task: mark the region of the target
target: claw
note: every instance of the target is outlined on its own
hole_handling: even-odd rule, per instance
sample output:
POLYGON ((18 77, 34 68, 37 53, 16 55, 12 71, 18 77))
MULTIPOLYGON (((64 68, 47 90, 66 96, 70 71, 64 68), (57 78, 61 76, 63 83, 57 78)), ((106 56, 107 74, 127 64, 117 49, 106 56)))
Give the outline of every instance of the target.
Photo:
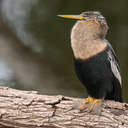
POLYGON ((94 110, 99 106, 100 106, 103 100, 104 99, 96 99, 92 97, 87 97, 89 98, 86 98, 84 102, 82 102, 80 106, 80 110, 83 110, 87 108, 89 111, 89 112, 94 110))

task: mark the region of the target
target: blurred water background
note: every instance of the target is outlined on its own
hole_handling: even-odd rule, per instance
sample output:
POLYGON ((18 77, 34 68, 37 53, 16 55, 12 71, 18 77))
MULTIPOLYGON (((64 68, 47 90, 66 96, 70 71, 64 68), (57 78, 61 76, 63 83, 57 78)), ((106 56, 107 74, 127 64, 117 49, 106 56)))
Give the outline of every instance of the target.
POLYGON ((128 38, 128 15, 127 17, 128 7, 127 9, 128 1, 126 0, 115 0, 111 1, 95 0, 81 0, 77 1, 73 0, 13 0, 1 0, 2 13, 5 20, 9 25, 19 39, 19 40, 14 38, 12 42, 5 36, 3 40, 4 41, 0 41, 0 86, 8 86, 14 88, 28 90, 36 90, 43 94, 56 95, 60 94, 69 96, 80 97, 86 97, 87 95, 84 87, 79 81, 76 76, 74 70, 73 59, 72 51, 70 45, 70 32, 73 25, 75 21, 73 20, 62 19, 56 16, 59 14, 80 14, 81 12, 90 10, 99 11, 106 17, 109 27, 109 32, 107 38, 112 45, 118 57, 120 62, 122 78, 123 82, 123 91, 124 101, 128 103, 128 38))

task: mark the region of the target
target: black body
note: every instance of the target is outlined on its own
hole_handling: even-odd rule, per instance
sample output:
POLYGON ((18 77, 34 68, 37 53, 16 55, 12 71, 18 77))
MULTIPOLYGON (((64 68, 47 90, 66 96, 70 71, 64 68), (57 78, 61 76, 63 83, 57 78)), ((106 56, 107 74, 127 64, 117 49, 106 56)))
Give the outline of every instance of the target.
POLYGON ((84 84, 87 90, 89 96, 100 99, 102 98, 122 102, 121 85, 118 78, 116 77, 115 76, 112 70, 111 63, 111 61, 114 61, 114 63, 116 67, 119 72, 119 76, 120 74, 119 67, 117 58, 116 57, 113 50, 112 50, 111 46, 108 45, 108 46, 105 50, 90 58, 86 60, 79 60, 74 58, 75 62, 75 67, 76 73, 81 82, 84 84), (112 53, 110 54, 113 59, 113 60, 110 60, 109 57, 108 52, 112 53))

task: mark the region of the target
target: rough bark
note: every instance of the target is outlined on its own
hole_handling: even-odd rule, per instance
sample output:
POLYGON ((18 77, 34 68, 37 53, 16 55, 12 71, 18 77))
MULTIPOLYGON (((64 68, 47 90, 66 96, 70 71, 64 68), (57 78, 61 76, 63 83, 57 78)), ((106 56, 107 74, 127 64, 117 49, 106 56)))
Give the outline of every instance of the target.
POLYGON ((110 128, 115 127, 124 128, 128 128, 128 104, 124 103, 120 103, 112 101, 105 101, 102 105, 101 111, 100 115, 93 114, 86 111, 80 111, 77 106, 84 99, 77 98, 73 98, 59 95, 57 96, 38 95, 37 92, 33 91, 22 91, 5 87, 0 87, 0 127, 4 128, 2 127, 27 128, 78 128, 92 127, 99 128, 110 128))

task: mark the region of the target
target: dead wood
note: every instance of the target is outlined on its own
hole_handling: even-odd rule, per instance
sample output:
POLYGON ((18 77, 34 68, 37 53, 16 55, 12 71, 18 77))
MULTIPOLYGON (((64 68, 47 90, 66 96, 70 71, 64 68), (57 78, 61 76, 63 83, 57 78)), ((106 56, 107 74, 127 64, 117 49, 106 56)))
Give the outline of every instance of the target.
POLYGON ((54 96, 40 95, 35 91, 22 91, 5 87, 0 87, 0 127, 11 128, 9 127, 18 128, 87 128, 85 127, 92 128, 117 128, 115 127, 124 128, 128 128, 128 104, 124 103, 120 103, 112 101, 105 101, 102 106, 100 115, 93 114, 86 111, 80 111, 76 106, 84 99, 77 98, 73 98, 60 95, 54 96))

